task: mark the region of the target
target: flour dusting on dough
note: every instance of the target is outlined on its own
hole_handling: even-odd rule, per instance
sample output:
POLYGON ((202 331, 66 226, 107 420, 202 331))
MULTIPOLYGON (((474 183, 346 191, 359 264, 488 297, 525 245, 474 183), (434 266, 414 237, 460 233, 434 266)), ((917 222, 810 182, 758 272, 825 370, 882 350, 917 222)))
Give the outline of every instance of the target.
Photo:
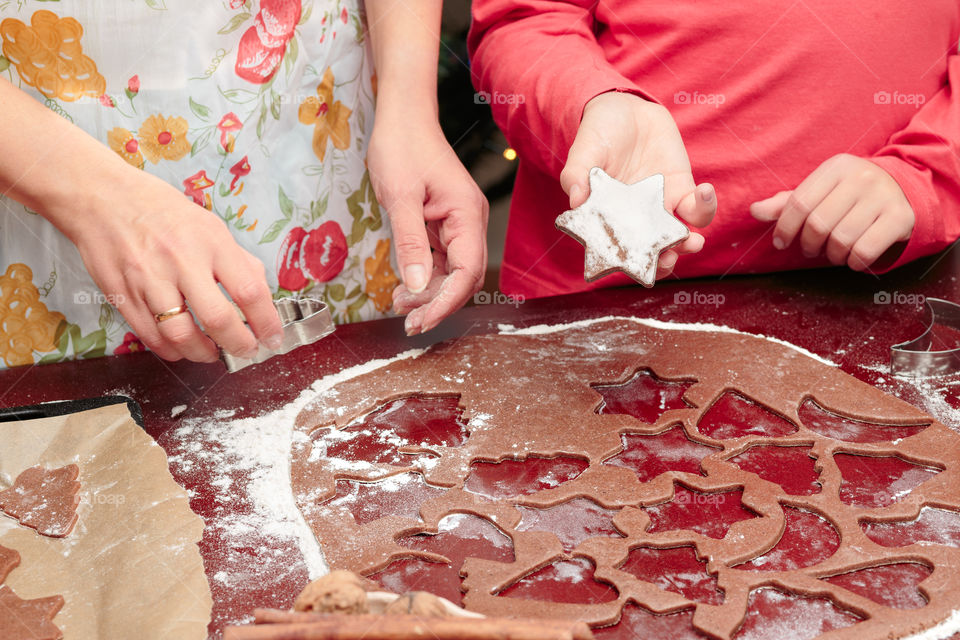
MULTIPOLYGON (((244 537, 265 534, 295 540, 303 555, 311 580, 328 571, 320 545, 298 509, 290 487, 290 452, 294 439, 304 439, 293 428, 296 418, 306 406, 318 400, 337 398, 336 385, 376 370, 398 360, 418 357, 424 350, 411 350, 390 359, 373 360, 317 380, 294 401, 278 410, 257 417, 234 420, 223 414, 212 417, 187 419, 177 431, 177 440, 185 443, 183 451, 171 456, 170 465, 187 473, 197 459, 217 458, 213 467, 224 476, 212 484, 225 494, 245 492, 254 512, 209 524, 241 542, 244 537), (248 472, 250 480, 244 487, 227 480, 235 472, 248 472), (223 448, 214 453, 199 446, 202 442, 215 442, 223 448)), ((702 323, 671 323, 657 320, 609 316, 559 325, 541 325, 519 329, 509 325, 499 325, 499 333, 521 335, 541 335, 615 319, 628 320, 654 328, 669 330, 749 334, 728 327, 702 323)), ((909 640, 943 640, 960 630, 960 609, 940 624, 912 636, 909 640)), ((757 336, 786 346, 827 365, 838 365, 800 347, 775 338, 757 336)), ((488 414, 476 414, 471 420, 471 427, 487 426, 488 414)), ((221 571, 214 579, 226 583, 231 578, 221 571)), ((943 419, 930 407, 924 407, 938 418, 943 419)))
POLYGON ((500 334, 521 335, 544 335, 614 320, 621 320, 630 321, 654 328, 668 330, 725 333, 747 335, 760 338, 786 346, 799 352, 824 364, 836 367, 837 364, 808 350, 787 341, 766 335, 745 332, 722 325, 717 325, 709 323, 689 323, 669 322, 647 318, 640 318, 625 316, 607 316, 561 324, 544 324, 521 328, 506 324, 497 325, 500 334))

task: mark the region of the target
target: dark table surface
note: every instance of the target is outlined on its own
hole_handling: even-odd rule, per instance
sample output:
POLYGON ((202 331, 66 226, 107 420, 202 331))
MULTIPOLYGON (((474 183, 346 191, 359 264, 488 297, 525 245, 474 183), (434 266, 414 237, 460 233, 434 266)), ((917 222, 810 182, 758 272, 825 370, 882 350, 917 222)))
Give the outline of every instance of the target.
MULTIPOLYGON (((174 446, 172 431, 185 419, 212 415, 219 410, 234 410, 233 418, 253 416, 284 406, 318 378, 375 358, 384 358, 446 339, 495 331, 502 322, 518 326, 566 322, 608 315, 625 315, 677 322, 707 322, 786 340, 835 362, 845 371, 923 408, 923 399, 915 385, 893 378, 886 372, 890 345, 916 337, 925 327, 926 311, 916 304, 925 296, 960 301, 960 252, 954 249, 880 277, 837 268, 757 276, 740 276, 706 280, 667 280, 648 290, 639 287, 605 290, 513 304, 486 304, 463 309, 427 335, 407 339, 400 318, 341 326, 333 335, 314 344, 234 374, 227 374, 221 364, 168 363, 146 353, 0 371, 0 408, 118 394, 130 396, 142 407, 145 429, 169 451, 174 446), (172 408, 186 404, 186 410, 172 418, 172 408)), ((288 606, 308 578, 298 548, 282 549, 265 560, 258 550, 226 548, 209 529, 200 546, 210 578, 227 565, 227 556, 248 553, 257 565, 257 579, 227 588, 219 581, 211 580, 215 611, 209 630, 214 637, 225 622, 236 620, 258 606, 288 606)), ((244 509, 244 504, 222 505, 202 475, 179 476, 174 468, 175 478, 191 492, 191 507, 210 524, 228 509, 244 509)), ((960 408, 960 375, 951 375, 931 383, 949 389, 948 404, 960 408)), ((960 431, 960 424, 947 425, 960 431)))

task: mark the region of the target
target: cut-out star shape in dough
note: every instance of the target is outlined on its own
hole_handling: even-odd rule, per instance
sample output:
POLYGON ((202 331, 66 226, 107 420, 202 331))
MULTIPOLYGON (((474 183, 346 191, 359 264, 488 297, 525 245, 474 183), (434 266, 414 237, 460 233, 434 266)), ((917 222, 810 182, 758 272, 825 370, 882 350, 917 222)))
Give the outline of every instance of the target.
POLYGON ((664 178, 662 174, 656 174, 630 185, 625 184, 611 177, 599 167, 593 167, 589 173, 590 195, 581 206, 563 213, 556 220, 556 227, 583 244, 586 250, 584 274, 585 280, 592 281, 616 271, 622 271, 646 287, 654 286, 660 253, 686 239, 690 235, 687 227, 664 208, 664 178))

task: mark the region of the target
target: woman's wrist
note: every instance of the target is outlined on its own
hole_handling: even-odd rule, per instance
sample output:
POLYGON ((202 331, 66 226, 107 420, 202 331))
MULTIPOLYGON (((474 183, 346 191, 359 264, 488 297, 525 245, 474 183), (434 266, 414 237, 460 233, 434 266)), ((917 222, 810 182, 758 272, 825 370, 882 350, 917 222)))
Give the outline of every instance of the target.
POLYGON ((55 188, 47 189, 42 198, 38 212, 46 218, 75 245, 86 232, 109 226, 110 221, 116 218, 122 208, 123 201, 143 191, 135 186, 142 172, 124 162, 107 148, 97 149, 91 148, 89 153, 79 157, 85 158, 82 163, 73 163, 61 173, 62 179, 55 188))
POLYGON ((415 122, 430 120, 436 121, 439 114, 436 82, 428 79, 404 78, 391 82, 379 82, 375 114, 377 119, 396 123, 415 122))

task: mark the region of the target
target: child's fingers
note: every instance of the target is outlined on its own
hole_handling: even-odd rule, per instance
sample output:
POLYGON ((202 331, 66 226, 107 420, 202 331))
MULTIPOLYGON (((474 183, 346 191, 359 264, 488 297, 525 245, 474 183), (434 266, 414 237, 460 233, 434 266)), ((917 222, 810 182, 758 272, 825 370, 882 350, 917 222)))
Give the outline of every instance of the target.
POLYGON ((805 223, 807 218, 836 187, 841 181, 843 175, 836 156, 822 163, 806 178, 800 184, 787 199, 776 225, 773 235, 773 245, 779 249, 784 249, 790 245, 805 223))
POLYGON ((879 218, 881 211, 874 203, 866 201, 860 201, 847 213, 830 234, 826 244, 826 256, 831 263, 838 266, 846 264, 852 250, 855 245, 875 221, 879 218))
POLYGON ((831 233, 860 199, 856 189, 848 187, 841 183, 806 217, 800 236, 800 243, 803 254, 809 258, 819 254, 831 233))
POLYGON ((854 245, 846 261, 850 268, 858 271, 865 270, 895 243, 908 240, 912 231, 913 226, 909 221, 891 211, 883 211, 877 219, 859 238, 854 245))
POLYGON ((832 169, 833 165, 828 161, 822 164, 797 187, 788 198, 774 230, 773 235, 773 245, 779 249, 784 249, 791 244, 803 226, 807 218, 833 190, 839 182, 839 174, 832 169))
POLYGON ((708 183, 702 183, 682 198, 677 206, 676 211, 678 216, 693 226, 701 228, 707 226, 712 220, 717 210, 717 199, 714 187, 708 183))
POLYGON ((589 171, 596 166, 604 167, 602 150, 597 149, 595 141, 590 140, 591 136, 581 127, 569 151, 567 161, 560 175, 561 186, 570 199, 570 208, 576 208, 588 199, 589 191, 589 171))
POLYGON ((671 248, 675 252, 680 255, 696 253, 703 249, 705 242, 704 236, 696 232, 691 232, 687 239, 675 246, 671 248))
POLYGON ((679 256, 675 250, 670 249, 661 253, 659 257, 657 269, 656 279, 661 279, 671 274, 675 266, 679 256))
POLYGON ((688 238, 679 244, 663 252, 659 255, 656 279, 661 279, 671 274, 678 260, 680 255, 699 252, 704 247, 705 239, 701 234, 692 231, 688 238))
POLYGON ((751 215, 757 220, 763 222, 771 222, 775 221, 779 218, 786 203, 792 191, 782 191, 769 198, 755 202, 751 204, 749 210, 751 215))

